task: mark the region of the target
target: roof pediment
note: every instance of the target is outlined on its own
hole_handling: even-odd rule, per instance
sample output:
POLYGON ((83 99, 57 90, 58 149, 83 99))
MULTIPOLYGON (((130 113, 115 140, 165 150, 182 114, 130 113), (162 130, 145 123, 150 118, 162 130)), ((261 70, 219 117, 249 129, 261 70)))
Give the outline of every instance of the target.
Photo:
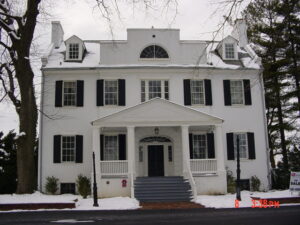
POLYGON ((148 125, 151 126, 159 126, 192 125, 211 125, 223 123, 222 119, 181 105, 160 98, 156 98, 140 104, 120 111, 98 119, 92 122, 92 126, 131 126, 129 125, 138 126, 148 125))

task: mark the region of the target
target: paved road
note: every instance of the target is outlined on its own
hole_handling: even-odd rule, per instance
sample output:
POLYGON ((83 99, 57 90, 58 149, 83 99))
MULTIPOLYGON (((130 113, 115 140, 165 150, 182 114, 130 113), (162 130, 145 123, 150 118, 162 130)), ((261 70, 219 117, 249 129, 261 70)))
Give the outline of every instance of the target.
POLYGON ((17 225, 21 224, 36 225, 52 224, 50 225, 61 224, 78 224, 121 225, 165 225, 169 224, 182 225, 228 225, 300 225, 300 206, 289 206, 275 209, 260 209, 258 208, 254 209, 250 208, 246 209, 201 209, 167 210, 144 210, 122 211, 40 211, 34 212, 0 213, 0 225, 17 225))

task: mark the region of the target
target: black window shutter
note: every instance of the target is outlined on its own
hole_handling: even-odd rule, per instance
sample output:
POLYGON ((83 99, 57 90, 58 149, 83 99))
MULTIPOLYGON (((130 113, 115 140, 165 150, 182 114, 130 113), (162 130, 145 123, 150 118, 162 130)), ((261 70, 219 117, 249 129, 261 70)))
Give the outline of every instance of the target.
POLYGON ((103 106, 104 104, 103 105, 104 93, 104 81, 103 79, 101 80, 97 80, 97 106, 103 106))
POLYGON ((224 98, 225 106, 230 106, 231 104, 231 100, 230 85, 230 80, 223 80, 224 92, 224 98))
POLYGON ((214 133, 207 133, 207 140, 208 154, 208 158, 215 158, 215 152, 214 137, 214 133))
POLYGON ((61 163, 61 135, 54 135, 53 154, 54 152, 53 162, 56 163, 61 163))
POLYGON ((212 105, 212 91, 211 84, 211 80, 207 79, 204 80, 205 86, 205 104, 208 105, 212 105))
POLYGON ((233 133, 228 133, 226 134, 227 140, 227 159, 230 160, 234 160, 234 148, 233 137, 233 133))
POLYGON ((76 135, 76 161, 75 159, 76 163, 82 163, 83 161, 83 136, 81 135, 76 135))
POLYGON ((244 92, 245 101, 245 105, 250 105, 252 104, 251 93, 251 89, 250 80, 243 80, 244 92))
POLYGON ((56 81, 55 90, 55 107, 62 107, 62 95, 63 81, 56 81))
POLYGON ((193 159, 193 136, 191 132, 189 135, 189 146, 190 150, 189 148, 190 152, 190 159, 193 159))
POLYGON ((84 81, 82 80, 77 80, 77 106, 78 106, 82 107, 84 104, 84 81))
POLYGON ((126 135, 123 134, 119 134, 118 138, 119 144, 119 160, 126 160, 126 135))
POLYGON ((100 135, 100 160, 103 161, 104 159, 104 135, 100 135))
POLYGON ((191 92, 190 83, 190 79, 184 79, 184 105, 191 105, 191 92))
POLYGON ((118 87, 119 91, 118 93, 119 103, 118 101, 119 106, 125 106, 126 104, 126 94, 125 85, 126 87, 125 79, 119 79, 118 82, 118 87))
POLYGON ((255 156, 255 144, 254 137, 254 133, 249 133, 251 132, 247 133, 248 147, 249 159, 253 159, 257 158, 255 156))

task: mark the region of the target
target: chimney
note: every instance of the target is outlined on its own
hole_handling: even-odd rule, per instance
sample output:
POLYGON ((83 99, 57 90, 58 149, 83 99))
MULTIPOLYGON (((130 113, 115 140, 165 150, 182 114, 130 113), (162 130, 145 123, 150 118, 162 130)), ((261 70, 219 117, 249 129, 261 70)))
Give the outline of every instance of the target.
POLYGON ((231 35, 239 41, 239 45, 240 47, 244 47, 248 44, 247 29, 246 21, 243 19, 237 19, 235 22, 231 35))
POLYGON ((52 21, 52 28, 51 39, 51 43, 53 43, 54 47, 55 48, 59 48, 61 44, 63 41, 64 36, 64 32, 62 27, 60 21, 52 21))

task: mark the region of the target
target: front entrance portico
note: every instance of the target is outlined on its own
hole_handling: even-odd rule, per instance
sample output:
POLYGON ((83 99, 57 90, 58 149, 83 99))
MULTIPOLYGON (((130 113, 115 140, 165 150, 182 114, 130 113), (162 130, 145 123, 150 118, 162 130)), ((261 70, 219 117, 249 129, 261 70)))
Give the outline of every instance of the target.
MULTIPOLYGON (((124 195, 134 196, 134 181, 137 176, 182 176, 189 180, 194 195, 197 195, 197 188, 194 176, 205 173, 220 174, 225 172, 222 138, 222 119, 209 115, 193 109, 176 104, 160 98, 156 98, 138 105, 99 119, 93 122, 93 149, 96 154, 96 159, 97 181, 100 182, 99 188, 100 196, 107 196, 105 193, 106 188, 109 189, 109 182, 115 182, 119 179, 126 179, 129 184, 126 189, 121 188, 115 192, 120 192, 124 195), (210 149, 204 150, 198 147, 198 138, 204 138, 203 140, 212 141, 215 148, 213 154, 209 153, 210 149), (115 135, 118 142, 119 150, 113 150, 115 145, 107 141, 111 138, 104 138, 110 135, 115 135), (105 155, 111 151, 115 151, 113 160, 106 160, 105 155), (122 154, 127 157, 121 159, 122 154), (163 144, 160 140, 166 141, 163 144), (159 129, 159 133, 154 132, 159 129), (126 143, 120 140, 126 140, 126 143), (194 131, 195 135, 191 135, 194 131), (126 151, 125 155, 122 151, 126 151)), ((109 193, 113 193, 111 189, 109 193)))

